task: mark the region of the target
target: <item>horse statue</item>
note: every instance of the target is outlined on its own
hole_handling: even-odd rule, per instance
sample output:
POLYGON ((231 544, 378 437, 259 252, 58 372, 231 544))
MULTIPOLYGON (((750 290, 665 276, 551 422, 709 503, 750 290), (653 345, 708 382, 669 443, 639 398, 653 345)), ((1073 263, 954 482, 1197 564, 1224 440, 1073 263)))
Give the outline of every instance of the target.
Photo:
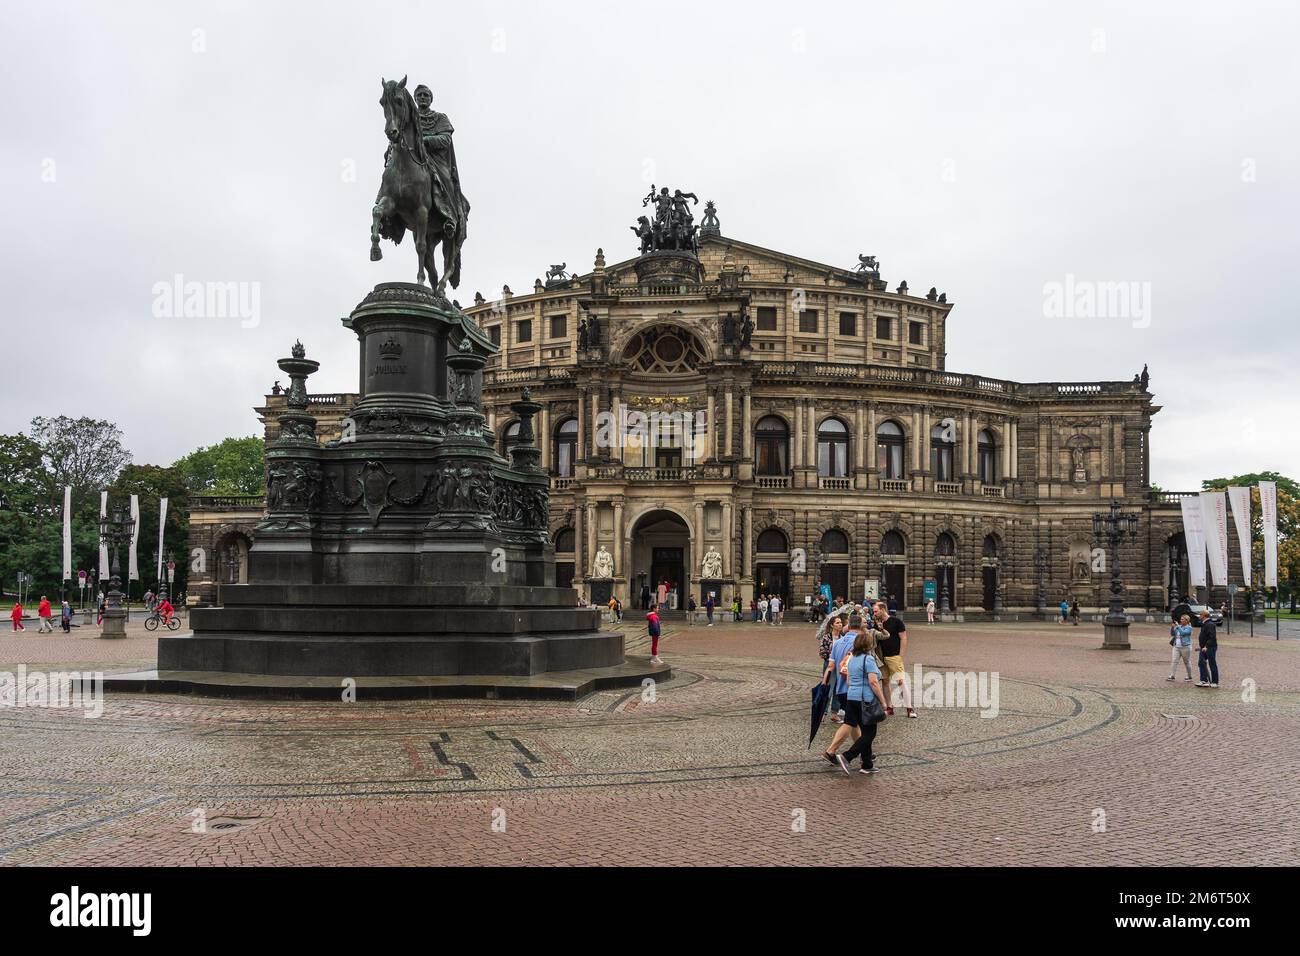
POLYGON ((550 282, 553 280, 565 280, 571 277, 566 271, 567 263, 552 264, 546 274, 546 282, 550 282))
POLYGON ((390 144, 380 188, 372 212, 370 260, 377 261, 383 258, 379 240, 381 236, 399 244, 408 229, 412 233, 418 260, 417 284, 425 284, 427 274, 429 283, 442 295, 448 282, 454 289, 459 285, 461 262, 460 248, 465 236, 465 215, 469 208, 460 191, 454 156, 449 145, 445 172, 440 173, 438 162, 426 147, 415 101, 406 86, 406 76, 399 81, 381 80, 383 92, 380 101, 385 117, 385 132, 390 144), (460 218, 446 216, 435 201, 435 188, 463 210, 460 218), (440 242, 443 246, 443 274, 440 280, 435 251, 440 242))
POLYGON ((865 256, 859 253, 858 257, 859 263, 854 271, 858 272, 875 273, 879 273, 879 268, 876 256, 865 256))

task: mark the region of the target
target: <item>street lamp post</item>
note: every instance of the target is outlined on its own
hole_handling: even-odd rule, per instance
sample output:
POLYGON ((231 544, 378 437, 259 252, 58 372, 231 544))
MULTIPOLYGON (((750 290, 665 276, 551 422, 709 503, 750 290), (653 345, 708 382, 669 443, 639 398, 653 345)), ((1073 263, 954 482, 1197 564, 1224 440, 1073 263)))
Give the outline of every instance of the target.
POLYGON ((126 611, 123 605, 124 594, 120 590, 122 584, 120 570, 119 551, 121 546, 131 538, 136 522, 118 506, 114 508, 111 514, 100 519, 100 537, 111 553, 109 590, 106 596, 106 607, 100 637, 105 638, 125 638, 126 611))
POLYGON ((1122 596, 1124 588, 1120 575, 1120 544, 1126 539, 1135 540, 1138 532, 1138 518, 1136 514, 1124 514, 1118 501, 1112 501, 1109 513, 1094 513, 1093 522, 1094 539, 1099 541, 1104 539, 1109 545, 1111 572, 1111 597, 1108 612, 1104 619, 1104 630, 1103 649, 1131 649, 1128 634, 1129 621, 1125 612, 1122 596))

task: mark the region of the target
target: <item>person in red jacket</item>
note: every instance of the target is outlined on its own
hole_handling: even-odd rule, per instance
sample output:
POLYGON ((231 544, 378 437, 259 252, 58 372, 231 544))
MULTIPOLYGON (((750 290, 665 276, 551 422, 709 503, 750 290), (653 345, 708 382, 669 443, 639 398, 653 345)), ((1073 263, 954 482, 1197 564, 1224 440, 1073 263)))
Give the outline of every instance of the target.
POLYGON ((52 610, 50 602, 46 596, 42 595, 41 599, 38 606, 38 616, 40 620, 40 625, 38 629, 38 633, 53 633, 52 622, 52 610))
POLYGON ((651 641, 651 648, 652 652, 650 660, 651 664, 658 664, 663 663, 661 659, 658 655, 658 648, 661 631, 659 616, 655 610, 651 610, 646 616, 648 624, 648 631, 651 641))
POLYGON ((16 602, 11 612, 11 619, 13 623, 13 631, 17 632, 25 630, 22 623, 23 609, 21 603, 16 602))
POLYGON ((174 609, 165 595, 159 601, 156 606, 156 612, 161 618, 164 625, 169 624, 174 609))

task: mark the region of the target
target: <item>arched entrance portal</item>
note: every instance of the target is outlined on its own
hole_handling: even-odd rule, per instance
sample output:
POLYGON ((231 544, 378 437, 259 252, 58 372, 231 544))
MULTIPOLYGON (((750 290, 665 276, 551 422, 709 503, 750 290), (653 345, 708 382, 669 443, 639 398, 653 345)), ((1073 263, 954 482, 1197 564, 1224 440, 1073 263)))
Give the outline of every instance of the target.
POLYGON ((632 566, 636 575, 632 589, 637 606, 643 607, 648 593, 650 602, 657 601, 659 585, 666 585, 666 602, 668 610, 684 610, 691 585, 690 568, 690 532, 685 520, 675 513, 665 510, 654 510, 638 519, 631 533, 632 566))

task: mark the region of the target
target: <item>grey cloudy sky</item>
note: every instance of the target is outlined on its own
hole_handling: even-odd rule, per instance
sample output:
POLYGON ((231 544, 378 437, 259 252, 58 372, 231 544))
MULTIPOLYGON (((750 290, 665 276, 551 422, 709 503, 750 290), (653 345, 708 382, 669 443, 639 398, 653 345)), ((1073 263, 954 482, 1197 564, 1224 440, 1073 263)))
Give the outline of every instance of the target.
POLYGON ((1194 489, 1203 477, 1272 468, 1300 478, 1295 297, 1300 165, 1300 18, 1295 4, 1211 3, 750 3, 6 3, 0 33, 0 214, 5 366, 0 432, 20 431, 34 414, 96 415, 119 423, 138 462, 167 463, 195 447, 258 429, 251 412, 296 336, 321 363, 312 391, 355 389, 355 340, 337 323, 377 281, 414 279, 413 252, 386 244, 383 263, 368 261, 370 212, 383 161, 380 76, 427 83, 454 124, 464 189, 473 206, 459 298, 529 287, 555 261, 585 272, 600 245, 612 261, 635 254, 632 224, 650 180, 716 200, 725 235, 845 267, 861 252, 878 255, 887 281, 949 293, 948 368, 1022 381, 1129 379, 1147 361, 1160 412, 1153 433, 1153 480, 1168 489, 1194 489), (258 283, 260 319, 155 317, 154 287, 180 273, 188 281, 258 283), (1046 316, 1044 285, 1074 281, 1150 283, 1149 313, 1117 318, 1046 316))

